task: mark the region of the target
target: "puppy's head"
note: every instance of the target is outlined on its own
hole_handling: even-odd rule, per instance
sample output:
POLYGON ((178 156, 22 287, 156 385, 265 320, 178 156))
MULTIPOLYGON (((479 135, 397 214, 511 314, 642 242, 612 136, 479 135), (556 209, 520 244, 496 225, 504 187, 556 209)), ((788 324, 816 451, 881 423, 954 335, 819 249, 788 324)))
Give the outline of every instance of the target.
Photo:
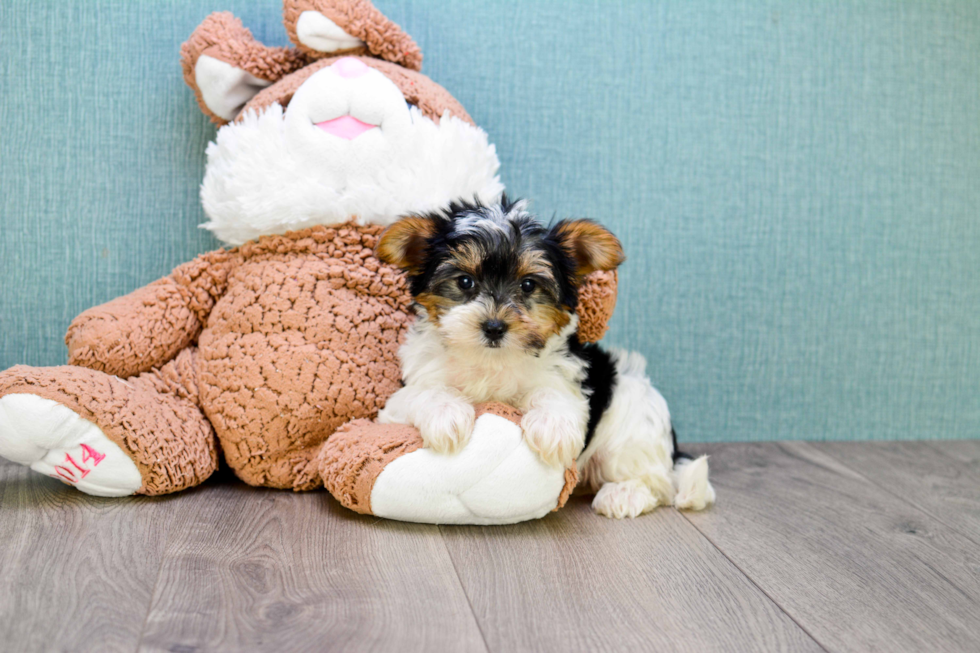
POLYGON ((546 228, 526 211, 526 203, 504 201, 487 207, 479 204, 454 204, 444 213, 405 217, 384 231, 376 250, 380 259, 407 271, 412 295, 450 348, 492 352, 538 351, 571 321, 577 302, 578 288, 584 276, 596 270, 613 270, 625 259, 618 239, 605 228, 589 220, 565 220, 546 228))

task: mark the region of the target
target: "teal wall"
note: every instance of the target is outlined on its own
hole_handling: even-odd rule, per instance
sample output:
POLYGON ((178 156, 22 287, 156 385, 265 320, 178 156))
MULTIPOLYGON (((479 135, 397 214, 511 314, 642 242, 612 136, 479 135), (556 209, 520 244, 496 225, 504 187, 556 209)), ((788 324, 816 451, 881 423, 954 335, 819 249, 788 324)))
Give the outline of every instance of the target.
MULTIPOLYGON (((639 349, 650 359, 649 371, 670 402, 681 436, 690 440, 962 438, 980 435, 980 2, 875 0, 790 2, 679 0, 673 2, 544 0, 515 3, 484 0, 377 0, 378 6, 416 38, 426 55, 424 71, 455 94, 498 146, 504 180, 512 193, 532 198, 539 213, 598 217, 623 237, 629 258, 608 343, 639 349)), ((180 79, 178 46, 210 10, 232 9, 267 44, 286 43, 277 0, 67 0, 56 2, 3 1, 0 9, 0 365, 64 363, 63 332, 75 314, 155 279, 217 242, 195 227, 204 219, 197 199, 206 143, 215 135, 180 79)))

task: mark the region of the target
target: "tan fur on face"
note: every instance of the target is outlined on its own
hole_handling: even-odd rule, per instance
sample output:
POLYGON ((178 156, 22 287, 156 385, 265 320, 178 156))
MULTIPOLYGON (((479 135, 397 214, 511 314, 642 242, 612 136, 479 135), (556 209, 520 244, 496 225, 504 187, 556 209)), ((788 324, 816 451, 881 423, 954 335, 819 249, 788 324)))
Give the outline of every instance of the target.
POLYGON ((463 272, 473 276, 477 276, 481 267, 483 259, 482 253, 478 247, 472 243, 462 243, 454 248, 450 259, 454 267, 463 272))
POLYGON ((414 216, 403 218, 385 230, 377 246, 376 251, 378 258, 385 262, 413 273, 419 272, 424 263, 428 239, 436 234, 436 224, 430 219, 414 216))
POLYGON ((520 254, 517 272, 518 277, 536 276, 550 281, 554 281, 554 276, 553 271, 542 252, 538 250, 525 250, 520 254))
MULTIPOLYGON (((488 311, 484 314, 484 319, 500 319, 508 326, 508 338, 512 338, 523 349, 541 349, 550 337, 559 333, 569 322, 571 318, 570 314, 555 306, 548 304, 535 304, 527 312, 512 304, 507 304, 488 311)), ((476 326, 482 325, 482 319, 476 326)))
POLYGON ((556 226, 555 231, 566 252, 576 264, 576 274, 581 277, 596 271, 608 271, 616 269, 625 259, 620 242, 613 234, 600 225, 589 220, 574 220, 560 223, 556 226))
POLYGON ((559 307, 547 304, 543 304, 534 306, 529 315, 530 321, 534 326, 534 330, 541 338, 542 345, 546 341, 552 336, 557 334, 571 321, 571 314, 559 307))
POLYGON ((447 298, 433 293, 421 293, 415 298, 415 302, 424 308, 429 317, 434 323, 439 324, 441 317, 453 306, 453 302, 447 298))
MULTIPOLYGON (((433 318, 446 342, 452 346, 477 351, 486 348, 481 326, 489 319, 502 320, 509 328, 499 349, 503 351, 516 348, 537 350, 544 346, 545 342, 567 325, 571 318, 570 314, 550 305, 536 305, 529 311, 524 311, 512 304, 496 304, 490 300, 479 299, 444 310, 438 310, 438 318, 433 318)), ((426 309, 431 317, 433 313, 426 305, 426 309)), ((425 295, 420 295, 417 301, 421 299, 425 295)))
MULTIPOLYGON (((437 276, 453 270, 476 277, 480 262, 476 251, 472 248, 462 248, 455 252, 453 257, 440 265, 436 272, 437 276)), ((442 316, 458 304, 452 298, 441 295, 435 292, 422 292, 415 299, 416 303, 423 307, 432 321, 438 324, 442 316)))
MULTIPOLYGON (((474 305, 468 304, 452 309, 453 301, 440 296, 423 293, 416 299, 426 310, 433 321, 440 324, 444 333, 458 344, 483 345, 482 325, 485 321, 493 319, 504 321, 508 328, 508 333, 501 345, 501 350, 517 346, 524 349, 537 350, 544 346, 549 338, 559 333, 570 321, 572 315, 561 307, 548 303, 532 303, 527 309, 510 301, 498 303, 492 300, 481 300, 474 305), (448 311, 458 314, 448 321, 440 321, 448 311)), ((532 248, 520 253, 516 273, 517 278, 532 277, 550 281, 554 279, 554 271, 543 252, 532 248)), ((477 244, 464 243, 455 249, 448 265, 462 273, 478 277, 485 253, 477 244)))

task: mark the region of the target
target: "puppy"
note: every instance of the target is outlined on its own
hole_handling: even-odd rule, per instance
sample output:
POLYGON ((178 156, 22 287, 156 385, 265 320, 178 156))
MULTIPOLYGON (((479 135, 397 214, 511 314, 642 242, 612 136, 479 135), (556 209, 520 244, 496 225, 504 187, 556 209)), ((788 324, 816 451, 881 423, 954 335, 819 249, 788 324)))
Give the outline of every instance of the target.
POLYGON ((474 403, 500 401, 524 412, 521 426, 528 445, 549 465, 569 467, 576 462, 586 487, 596 493, 592 506, 597 513, 613 518, 634 517, 665 504, 699 511, 715 501, 705 456, 695 460, 678 452, 667 404, 645 375, 645 361, 640 354, 606 350, 578 342, 576 307, 580 282, 592 271, 616 269, 625 258, 620 243, 611 232, 589 220, 560 221, 547 229, 526 210, 526 202, 504 200, 498 205, 454 204, 444 213, 405 217, 384 231, 377 248, 379 259, 406 270, 417 316, 400 351, 404 387, 394 394, 378 417, 381 422, 410 424, 419 429, 424 445, 438 452, 454 452, 465 445, 474 426, 474 403))

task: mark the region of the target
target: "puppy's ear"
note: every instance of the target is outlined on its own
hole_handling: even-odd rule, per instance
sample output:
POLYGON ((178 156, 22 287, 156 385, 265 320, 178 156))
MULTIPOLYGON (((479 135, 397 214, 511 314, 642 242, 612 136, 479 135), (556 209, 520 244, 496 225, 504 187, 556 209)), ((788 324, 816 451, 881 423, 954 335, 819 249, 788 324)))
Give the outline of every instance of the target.
POLYGON ((614 270, 626 259, 619 240, 612 233, 602 226, 590 220, 581 219, 579 220, 564 220, 557 223, 551 230, 551 237, 557 241, 574 264, 577 276, 582 277, 596 271, 607 271, 614 270))
POLYGON ((413 274, 421 273, 424 268, 429 248, 429 241, 439 232, 436 218, 417 216, 410 216, 401 219, 386 229, 379 240, 376 250, 379 259, 413 274))

